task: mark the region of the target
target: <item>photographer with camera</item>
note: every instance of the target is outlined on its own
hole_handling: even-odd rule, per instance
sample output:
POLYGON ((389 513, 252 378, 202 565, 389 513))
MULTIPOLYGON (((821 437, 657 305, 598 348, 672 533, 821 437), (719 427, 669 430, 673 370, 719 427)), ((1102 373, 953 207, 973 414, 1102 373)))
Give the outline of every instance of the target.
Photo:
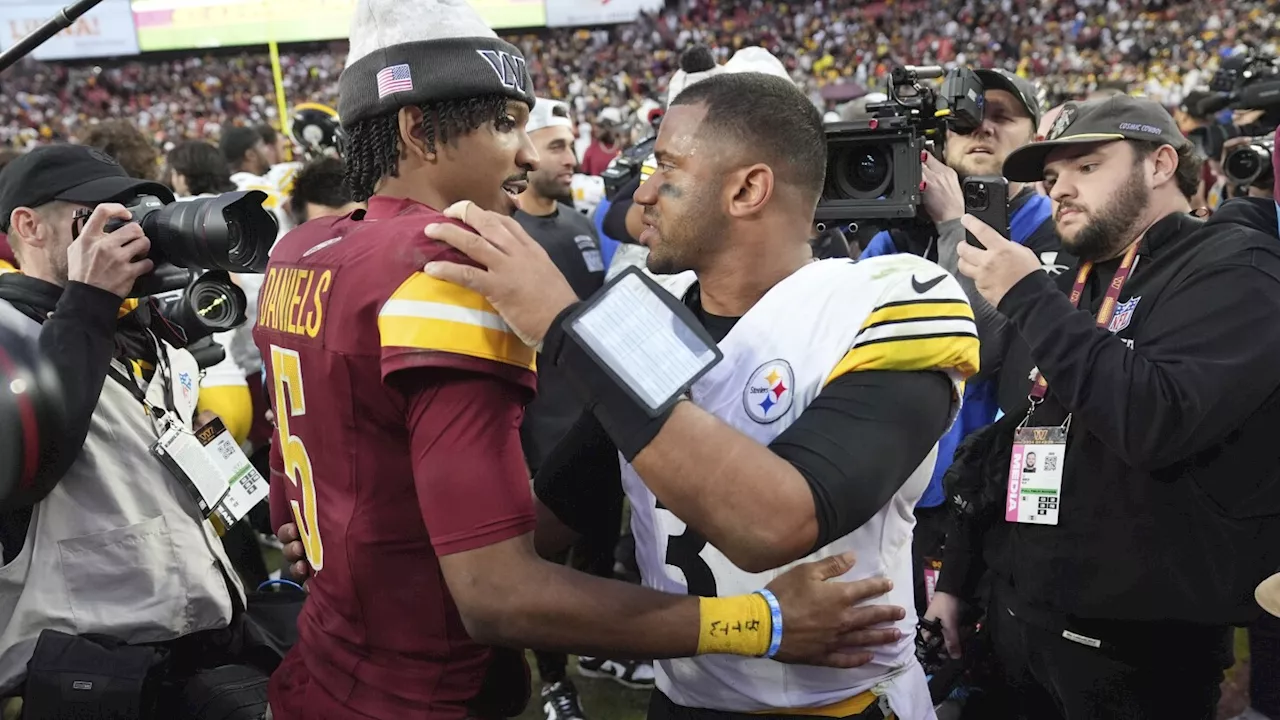
MULTIPOLYGON (((61 685, 66 675, 117 673, 94 700, 96 711, 148 718, 155 698, 142 685, 168 681, 162 702, 175 703, 197 669, 231 663, 242 639, 238 618, 246 599, 214 529, 188 487, 200 473, 209 473, 212 453, 196 458, 188 453, 205 441, 192 436, 198 398, 196 359, 153 333, 153 303, 124 314, 121 304, 164 257, 125 204, 142 195, 172 203, 172 193, 161 184, 129 178, 119 164, 99 150, 74 144, 39 147, 0 171, 0 223, 24 270, 0 276, 0 306, 24 318, 24 333, 37 337, 41 354, 60 380, 64 396, 65 432, 45 444, 14 492, 0 505, 0 543, 4 553, 0 587, 0 695, 22 694, 29 717, 66 711, 61 685), (156 677, 163 665, 172 673, 156 677)), ((199 430, 214 438, 226 432, 216 419, 199 430)), ((177 706, 160 705, 161 717, 175 717, 177 706)))
MULTIPOLYGON (((929 152, 921 155, 921 200, 931 226, 894 227, 876 234, 861 255, 865 258, 894 253, 910 253, 934 260, 958 278, 973 307, 982 345, 983 369, 990 364, 989 357, 1000 352, 1006 321, 978 294, 971 281, 957 274, 957 247, 966 240, 965 230, 959 221, 966 211, 966 199, 961 187, 966 178, 1001 175, 1002 164, 1013 150, 1035 139, 1042 112, 1035 84, 1003 69, 974 71, 984 90, 985 105, 981 122, 972 132, 961 134, 948 126, 942 161, 929 152)), ((987 374, 981 372, 967 384, 961 414, 939 445, 938 459, 929 487, 916 509, 917 526, 915 536, 917 609, 923 614, 928 602, 927 560, 939 558, 946 515, 941 479, 958 444, 973 430, 991 423, 995 417, 995 387, 987 374)), ((1031 184, 1008 183, 1009 233, 1013 241, 1031 249, 1047 265, 1054 266, 1060 244, 1052 224, 1049 198, 1036 193, 1031 184)))

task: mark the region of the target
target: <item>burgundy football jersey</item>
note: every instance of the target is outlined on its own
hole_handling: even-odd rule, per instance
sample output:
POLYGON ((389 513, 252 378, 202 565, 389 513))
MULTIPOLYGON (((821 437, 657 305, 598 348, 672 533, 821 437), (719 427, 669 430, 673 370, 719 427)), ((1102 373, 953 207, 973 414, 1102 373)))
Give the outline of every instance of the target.
POLYGON ((534 352, 515 336, 482 296, 422 274, 423 264, 436 259, 471 262, 447 246, 424 237, 426 224, 452 221, 416 202, 374 197, 366 214, 306 223, 276 244, 260 297, 254 336, 263 358, 277 429, 273 447, 273 522, 296 521, 314 573, 299 625, 300 641, 272 682, 272 703, 278 717, 329 717, 335 703, 352 717, 462 720, 495 663, 496 652, 469 639, 441 575, 438 556, 475 549, 531 532, 534 522, 528 479, 523 473, 518 436, 521 407, 535 387, 534 352), (308 682, 322 689, 323 704, 285 696, 308 682))

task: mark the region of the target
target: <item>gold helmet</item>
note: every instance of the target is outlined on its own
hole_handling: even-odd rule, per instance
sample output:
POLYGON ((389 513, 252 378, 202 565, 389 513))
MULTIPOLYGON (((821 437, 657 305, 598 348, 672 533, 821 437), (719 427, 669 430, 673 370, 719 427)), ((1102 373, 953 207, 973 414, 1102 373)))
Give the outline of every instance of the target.
POLYGON ((295 143, 302 148, 308 158, 339 154, 341 130, 338 114, 334 109, 320 103, 302 103, 295 106, 290 118, 289 133, 295 143))

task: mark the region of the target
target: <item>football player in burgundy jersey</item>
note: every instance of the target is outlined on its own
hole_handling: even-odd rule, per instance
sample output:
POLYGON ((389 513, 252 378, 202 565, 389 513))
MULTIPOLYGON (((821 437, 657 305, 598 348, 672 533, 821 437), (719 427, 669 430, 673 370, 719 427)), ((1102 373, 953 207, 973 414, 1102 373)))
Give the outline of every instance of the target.
POLYGON ((532 538, 536 518, 519 439, 523 407, 535 389, 534 351, 508 328, 482 296, 423 274, 424 263, 440 259, 465 262, 465 257, 424 234, 426 225, 451 222, 439 211, 462 199, 508 214, 537 155, 524 129, 534 98, 525 62, 516 48, 502 41, 461 0, 360 0, 353 22, 350 53, 340 84, 340 112, 348 137, 345 171, 356 201, 368 200, 368 210, 305 223, 276 244, 262 290, 254 336, 264 359, 277 429, 272 451, 271 512, 282 537, 300 536, 311 576, 297 643, 271 681, 269 702, 276 720, 365 718, 451 720, 502 718, 519 714, 528 697, 528 672, 520 653, 491 646, 528 647, 620 657, 663 658, 710 652, 773 656, 782 661, 851 666, 868 662, 861 646, 896 640, 898 631, 874 627, 902 617, 902 608, 856 604, 886 592, 889 581, 825 582, 850 568, 846 555, 803 565, 769 585, 786 622, 780 644, 771 640, 768 593, 722 598, 679 596, 588 576, 538 559, 532 538))

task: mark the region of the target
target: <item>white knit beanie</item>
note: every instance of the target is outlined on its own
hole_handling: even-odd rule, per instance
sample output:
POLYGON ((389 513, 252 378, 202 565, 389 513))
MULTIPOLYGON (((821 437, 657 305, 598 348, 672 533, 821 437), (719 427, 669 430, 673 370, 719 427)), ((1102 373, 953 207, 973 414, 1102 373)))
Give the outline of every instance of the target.
POLYGON ((499 38, 465 0, 359 0, 352 20, 347 65, 340 79, 339 114, 345 126, 410 105, 498 94, 534 105, 533 84, 521 51, 499 38))

